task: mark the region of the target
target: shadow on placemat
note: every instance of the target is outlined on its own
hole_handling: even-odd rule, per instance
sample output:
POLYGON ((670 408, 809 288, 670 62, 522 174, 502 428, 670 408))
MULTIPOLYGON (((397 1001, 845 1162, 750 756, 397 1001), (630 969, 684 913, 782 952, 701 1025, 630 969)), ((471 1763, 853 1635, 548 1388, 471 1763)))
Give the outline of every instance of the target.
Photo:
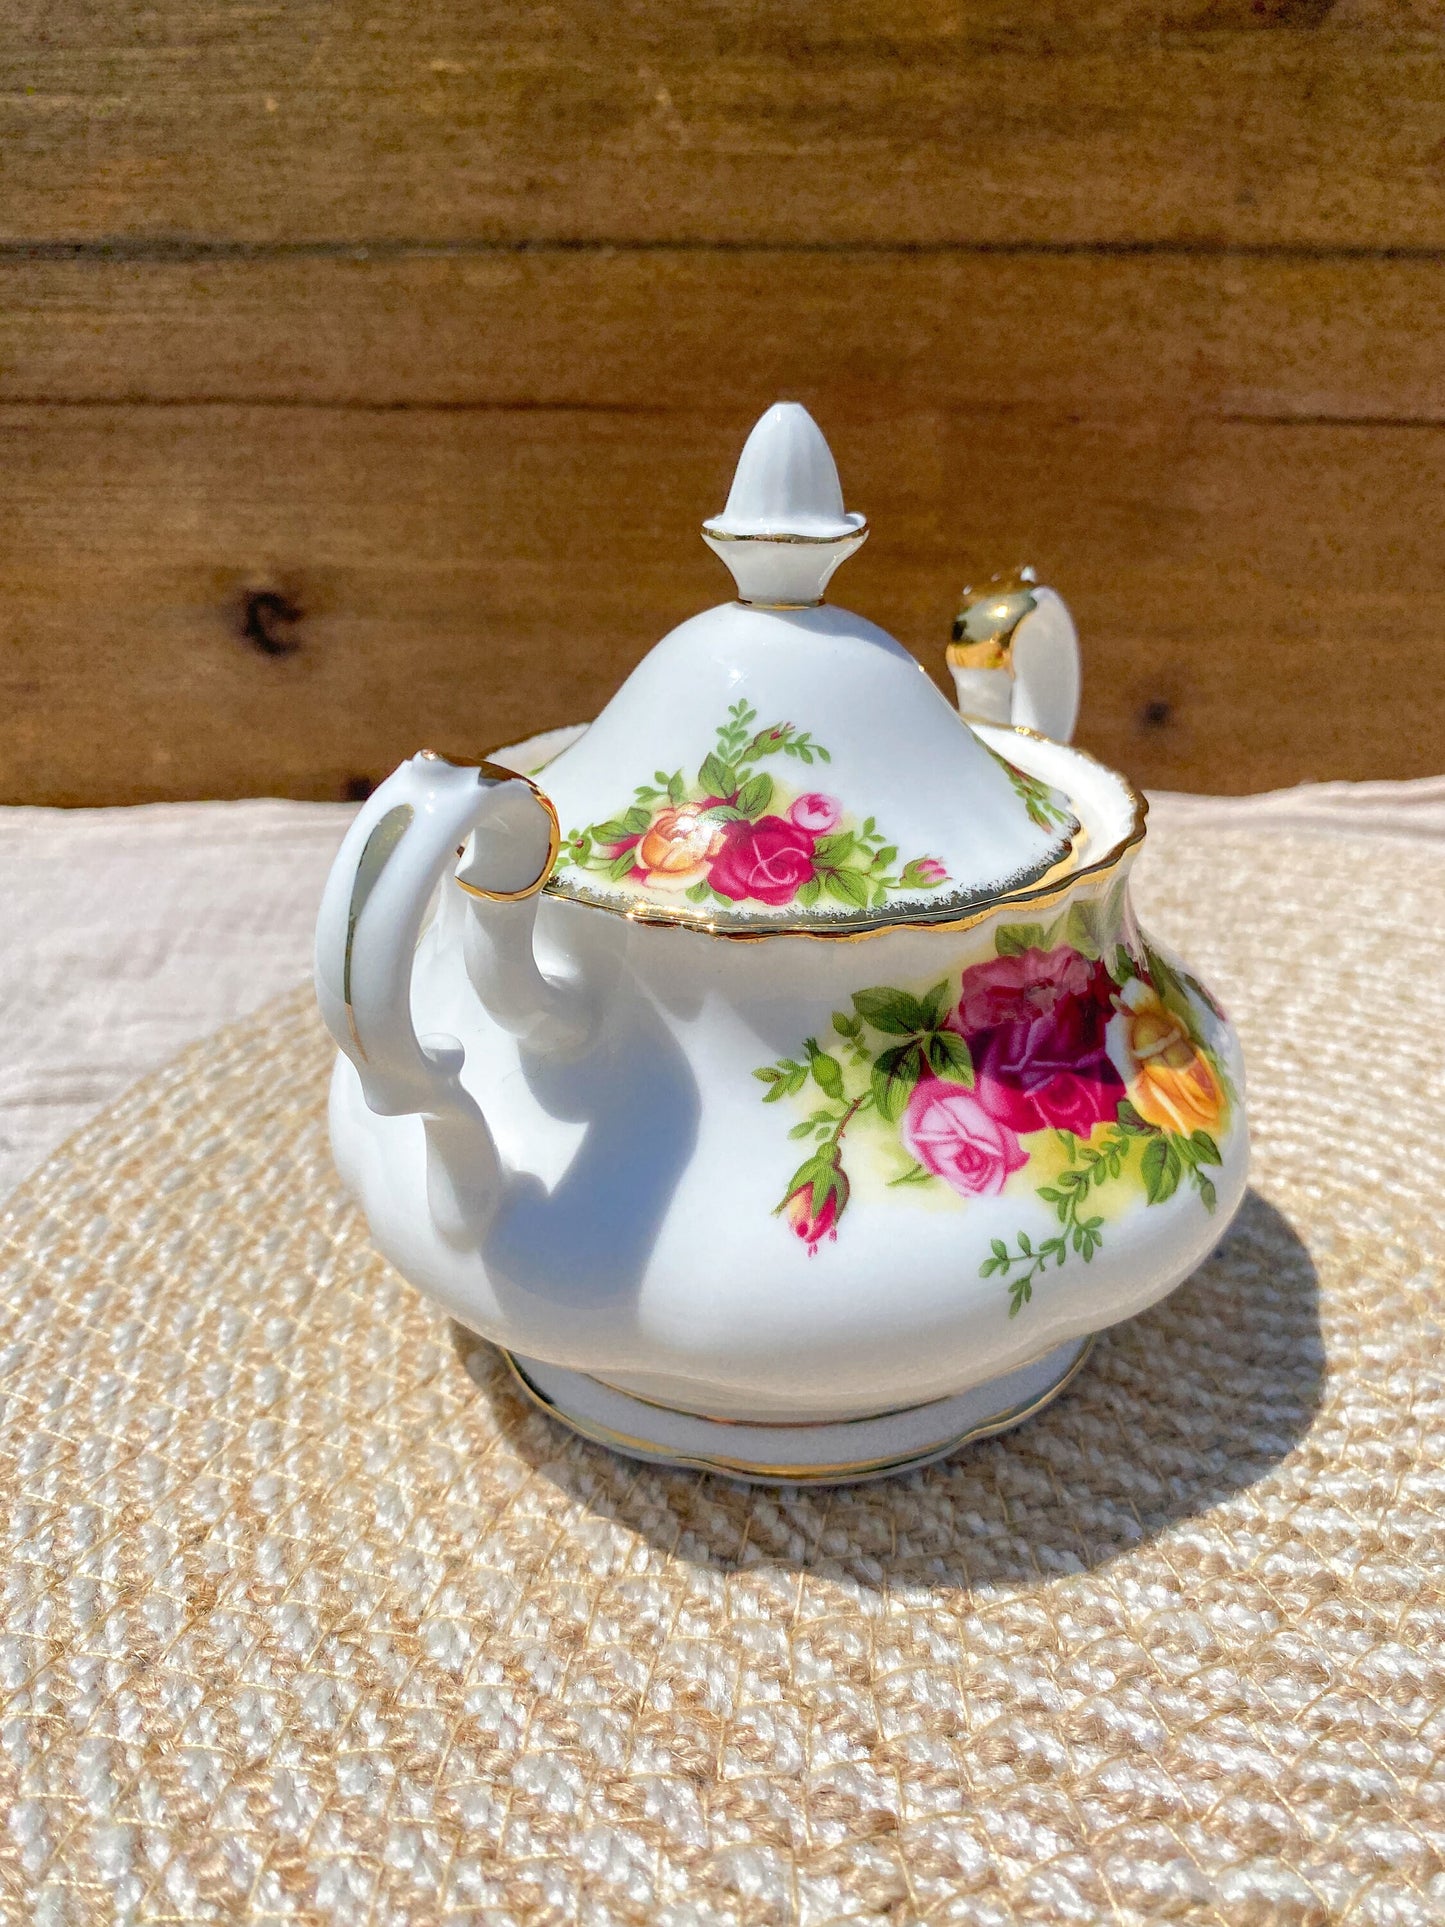
POLYGON ((1257 1483, 1306 1435, 1320 1400, 1324 1369, 1315 1267, 1284 1214, 1252 1189, 1220 1248, 1168 1300, 1103 1336, 1070 1392, 1021 1427, 905 1477, 852 1486, 763 1490, 717 1476, 640 1466, 535 1418, 499 1372, 494 1352, 454 1324, 453 1344, 474 1380, 487 1391, 509 1445, 565 1497, 645 1537, 658 1550, 723 1572, 764 1560, 879 1587, 1003 1588, 1095 1567, 1257 1483))

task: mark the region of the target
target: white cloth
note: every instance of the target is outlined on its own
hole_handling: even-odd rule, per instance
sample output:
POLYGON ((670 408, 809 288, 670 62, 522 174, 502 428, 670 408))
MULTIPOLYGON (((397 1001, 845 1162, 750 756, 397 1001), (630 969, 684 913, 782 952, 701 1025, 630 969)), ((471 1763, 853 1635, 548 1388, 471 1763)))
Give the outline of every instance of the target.
MULTIPOLYGON (((0 1198, 7 1194, 61 1140, 135 1080, 186 1045, 302 981, 310 969, 313 920, 325 874, 355 807, 264 800, 79 811, 0 808, 0 1198)), ((1410 783, 1328 784, 1240 799, 1154 795, 1151 805, 1156 826, 1247 821, 1353 833, 1445 837, 1445 777, 1410 783)), ((1140 873, 1147 888, 1148 846, 1140 873)))

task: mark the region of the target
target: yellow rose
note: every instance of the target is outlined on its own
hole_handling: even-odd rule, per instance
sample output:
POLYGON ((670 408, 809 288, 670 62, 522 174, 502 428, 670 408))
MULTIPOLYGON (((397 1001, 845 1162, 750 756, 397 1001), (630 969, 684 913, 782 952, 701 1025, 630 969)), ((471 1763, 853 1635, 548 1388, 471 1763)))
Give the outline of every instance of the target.
POLYGON ((701 818, 697 809, 685 807, 679 808, 665 807, 658 812, 637 847, 636 860, 656 877, 671 879, 685 877, 701 869, 722 845, 720 826, 701 818))
POLYGON ((1126 1084, 1129 1100, 1145 1121, 1163 1130, 1187 1135, 1198 1128, 1213 1133, 1223 1117, 1226 1099, 1214 1069, 1193 1040, 1183 1021, 1165 1006, 1155 990, 1140 978, 1132 978, 1117 995, 1120 1021, 1116 1029, 1117 1052, 1111 1053, 1126 1084))

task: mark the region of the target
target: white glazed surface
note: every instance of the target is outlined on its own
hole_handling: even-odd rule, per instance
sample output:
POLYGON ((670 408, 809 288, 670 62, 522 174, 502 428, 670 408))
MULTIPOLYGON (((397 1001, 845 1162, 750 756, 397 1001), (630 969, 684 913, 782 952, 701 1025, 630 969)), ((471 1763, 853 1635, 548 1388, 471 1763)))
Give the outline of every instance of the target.
MULTIPOLYGON (((900 891, 886 906, 887 915, 937 914, 950 900, 963 907, 1049 869, 1068 849, 1066 832, 1032 822, 1008 778, 909 653, 877 625, 834 605, 775 611, 732 602, 712 608, 681 624, 651 650, 582 738, 548 767, 545 786, 566 832, 617 817, 633 800, 635 787, 674 770, 697 771, 734 703, 746 700, 758 728, 793 723, 827 749, 827 762, 771 755, 756 765, 771 781, 837 798, 849 821, 872 817, 903 858, 932 858, 944 864, 949 881, 929 891, 900 891)), ((833 923, 847 910, 825 898, 813 911, 749 901, 728 914, 728 920, 760 924, 833 923)), ((632 898, 604 877, 564 867, 557 874, 558 890, 627 904, 632 898)), ((718 906, 694 911, 683 895, 653 881, 640 895, 667 916, 718 916, 718 906)), ((1013 737, 996 739, 1012 755, 1013 737)))
MULTIPOLYGON (((366 1107, 356 1069, 341 1058, 332 1091, 331 1128, 339 1169, 365 1207, 378 1244, 400 1270, 472 1329, 534 1360, 600 1376, 652 1400, 725 1418, 844 1418, 957 1394, 1142 1309, 1194 1270, 1227 1225, 1243 1193, 1247 1161, 1241 1063, 1232 1031, 1205 1012, 1200 1017, 1241 1098, 1223 1137, 1213 1216, 1190 1189, 1117 1218, 1092 1262, 1045 1272, 1017 1317, 999 1279, 979 1276, 995 1239, 1049 1235, 1053 1214, 1031 1194, 957 1198, 857 1181, 839 1237, 811 1252, 775 1209, 794 1158, 790 1106, 765 1104, 753 1071, 828 1029, 830 1013, 867 985, 925 986, 991 952, 994 924, 1023 922, 1029 907, 1007 902, 970 930, 895 928, 856 941, 776 935, 758 943, 643 925, 548 896, 536 906, 536 957, 564 1003, 587 1012, 581 1048, 535 1048, 486 1016, 463 962, 486 954, 499 913, 449 887, 417 952, 411 1003, 418 1032, 449 1033, 466 1051, 460 1082, 485 1115, 501 1166, 494 1182, 479 1158, 474 1237, 439 1228, 429 1202, 425 1129, 419 1116, 379 1117, 366 1107)), ((1127 836, 1132 800, 1124 784, 1076 751, 1007 732, 983 731, 1022 764, 1067 790, 1087 823, 1086 866, 1127 836)), ((1046 914, 1099 890, 1085 870, 1046 914)))

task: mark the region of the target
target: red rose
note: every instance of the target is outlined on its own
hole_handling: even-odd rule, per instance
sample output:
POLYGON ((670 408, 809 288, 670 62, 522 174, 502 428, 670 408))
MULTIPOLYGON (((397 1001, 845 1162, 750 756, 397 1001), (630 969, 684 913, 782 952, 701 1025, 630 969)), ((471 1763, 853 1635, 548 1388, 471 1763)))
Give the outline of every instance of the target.
POLYGON ((751 898, 770 905, 784 905, 792 900, 800 886, 813 875, 815 838, 808 831, 778 816, 768 815, 755 822, 740 820, 725 825, 723 849, 710 861, 709 880, 716 893, 736 901, 751 898))
POLYGON ((1020 1134, 1047 1128, 1067 1129, 1086 1139, 1097 1123, 1114 1118, 1125 1087, 1105 1047, 1107 1026, 1113 1014, 1112 983, 1105 968, 1065 945, 1046 953, 1035 949, 973 967, 963 973, 960 1003, 950 1022, 968 1038, 974 1059, 978 1101, 999 1121, 1020 1134))

